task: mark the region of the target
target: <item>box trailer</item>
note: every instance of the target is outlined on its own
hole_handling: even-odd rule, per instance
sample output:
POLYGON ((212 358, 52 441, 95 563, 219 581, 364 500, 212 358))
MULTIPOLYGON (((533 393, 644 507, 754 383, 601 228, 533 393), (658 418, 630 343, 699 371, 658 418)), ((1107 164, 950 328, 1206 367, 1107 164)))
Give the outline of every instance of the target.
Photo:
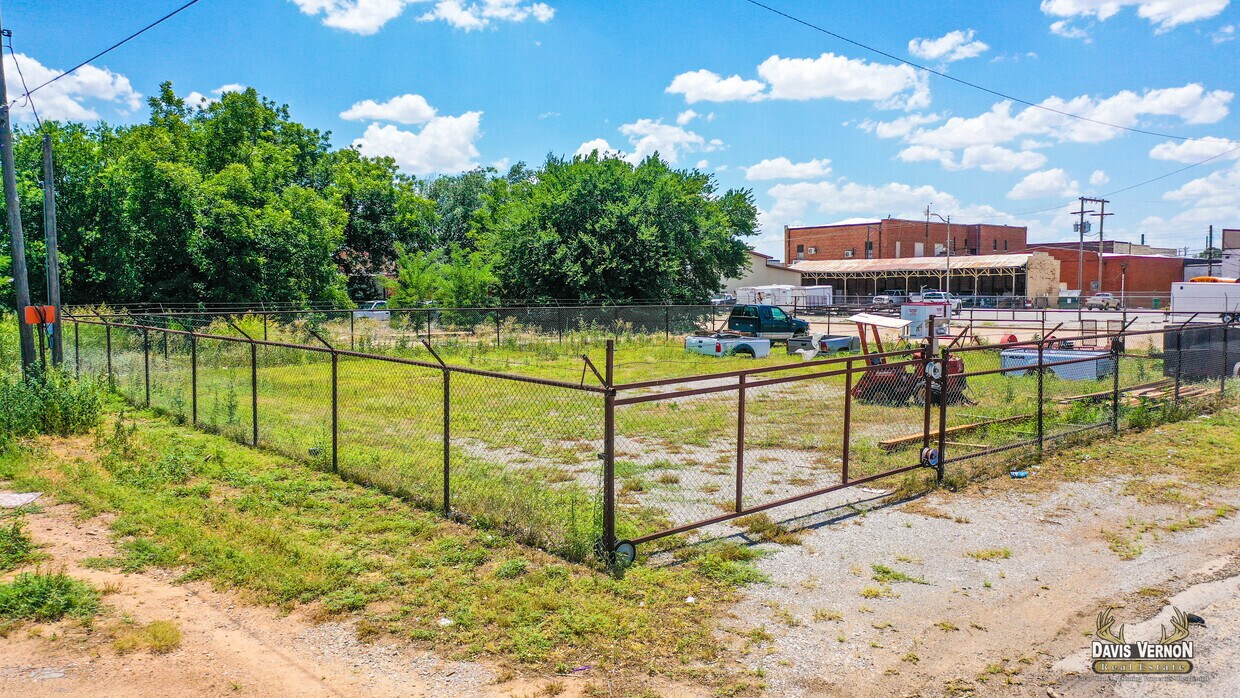
POLYGON ((798 309, 803 309, 808 313, 822 312, 834 305, 834 298, 833 287, 829 285, 802 286, 804 293, 804 297, 803 301, 798 309))
POLYGON ((805 305, 806 292, 804 287, 782 284, 738 288, 736 292, 736 302, 739 306, 743 304, 764 305, 775 305, 790 312, 794 307, 801 307, 805 305))
POLYGON ((1215 322, 1228 316, 1240 315, 1240 283, 1228 280, 1218 281, 1194 281, 1173 283, 1171 291, 1171 312, 1176 315, 1198 315, 1197 321, 1206 322, 1215 322))
MULTIPOLYGON (((1071 349, 1045 349, 1043 353, 1043 362, 1047 364, 1077 360, 1083 360, 1077 363, 1052 366, 1045 369, 1059 378, 1067 380, 1096 380, 1113 374, 1115 369, 1115 360, 1109 351, 1102 351, 1071 349)), ((1037 370, 1038 362, 1038 349, 1012 348, 1001 352, 1001 369, 1011 369, 1028 366, 1031 372, 1037 370)))

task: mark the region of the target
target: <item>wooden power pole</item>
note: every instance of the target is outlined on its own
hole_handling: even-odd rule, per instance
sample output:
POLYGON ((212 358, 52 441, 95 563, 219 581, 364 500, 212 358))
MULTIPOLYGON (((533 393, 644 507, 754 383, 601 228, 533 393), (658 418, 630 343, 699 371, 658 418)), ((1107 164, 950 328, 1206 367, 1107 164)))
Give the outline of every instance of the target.
MULTIPOLYGON (((0 167, 3 171, 3 184, 11 241, 13 281, 16 293, 17 321, 19 325, 21 355, 23 370, 27 370, 36 363, 35 347, 32 327, 24 322, 25 308, 31 304, 26 267, 25 248, 15 174, 13 142, 10 124, 10 113, 2 59, 0 61, 0 167)), ((4 31, 0 27, 0 36, 4 31)))
POLYGON ((44 176, 43 181, 45 238, 47 250, 46 260, 47 272, 48 304, 54 307, 54 318, 52 332, 52 361, 54 366, 60 366, 63 360, 63 346, 57 233, 53 154, 51 136, 45 132, 42 139, 44 176))

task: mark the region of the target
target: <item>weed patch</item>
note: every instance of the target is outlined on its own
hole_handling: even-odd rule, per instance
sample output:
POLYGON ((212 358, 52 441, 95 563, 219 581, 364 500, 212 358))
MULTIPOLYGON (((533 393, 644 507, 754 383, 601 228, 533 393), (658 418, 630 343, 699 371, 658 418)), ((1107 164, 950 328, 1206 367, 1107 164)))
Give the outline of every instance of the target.
POLYGON ((25 572, 17 575, 12 581, 0 584, 0 618, 12 620, 56 621, 66 616, 77 618, 89 618, 99 613, 99 593, 85 582, 73 578, 63 573, 25 572))

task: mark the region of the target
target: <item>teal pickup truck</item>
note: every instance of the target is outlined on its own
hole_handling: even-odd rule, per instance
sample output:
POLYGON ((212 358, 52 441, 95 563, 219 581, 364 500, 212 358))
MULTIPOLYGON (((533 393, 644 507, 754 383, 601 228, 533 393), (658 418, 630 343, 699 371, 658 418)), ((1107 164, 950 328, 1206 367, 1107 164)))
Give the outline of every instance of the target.
POLYGON ((745 333, 774 340, 785 340, 795 336, 807 334, 810 323, 790 316, 778 306, 768 305, 742 304, 734 306, 728 320, 728 330, 745 333))

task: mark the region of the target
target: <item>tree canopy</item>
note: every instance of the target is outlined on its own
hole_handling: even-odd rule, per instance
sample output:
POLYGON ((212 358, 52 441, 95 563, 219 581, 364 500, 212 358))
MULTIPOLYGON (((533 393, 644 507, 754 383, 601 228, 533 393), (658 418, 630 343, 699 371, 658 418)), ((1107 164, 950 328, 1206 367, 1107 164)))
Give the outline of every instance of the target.
MULTIPOLYGON (((149 102, 149 121, 131 126, 45 122, 40 131, 16 131, 14 151, 33 299, 45 297, 41 138, 50 134, 54 150, 63 301, 67 303, 222 302, 340 303, 377 297, 384 278, 398 278, 396 299, 433 300, 443 305, 514 299, 568 299, 590 302, 644 300, 701 301, 716 290, 722 276, 734 276, 745 262, 743 238, 754 233, 755 211, 749 191, 718 193, 712 176, 693 170, 674 170, 655 155, 635 166, 617 158, 551 156, 536 170, 519 163, 504 174, 489 167, 426 180, 403 174, 391 158, 364 156, 353 148, 331 149, 329 135, 292 120, 288 109, 247 88, 198 107, 186 104, 166 82, 149 102), (429 294, 400 284, 430 273, 429 294)), ((12 285, 3 284, 0 298, 12 304, 12 285)), ((0 275, 8 275, 9 259, 0 252, 0 275)))

